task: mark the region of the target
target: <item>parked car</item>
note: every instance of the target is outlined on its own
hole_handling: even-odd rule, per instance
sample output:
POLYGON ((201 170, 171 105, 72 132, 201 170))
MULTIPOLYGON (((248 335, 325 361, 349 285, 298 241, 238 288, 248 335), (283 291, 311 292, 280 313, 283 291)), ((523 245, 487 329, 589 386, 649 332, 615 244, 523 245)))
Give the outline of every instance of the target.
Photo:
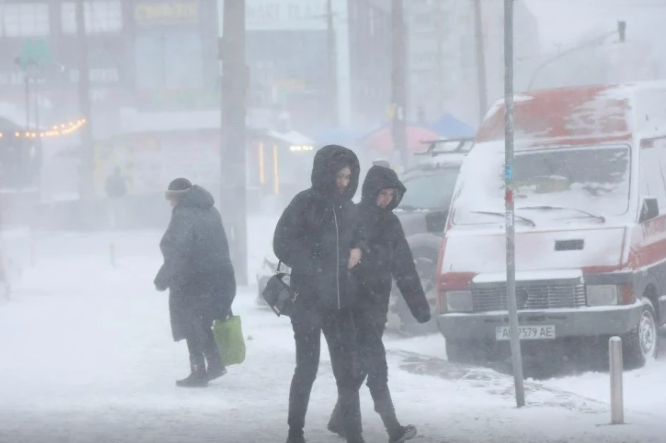
POLYGON ((656 329, 666 321, 666 178, 666 83, 588 86, 535 91, 515 98, 515 157, 512 169, 504 166, 504 101, 498 102, 488 114, 461 169, 442 242, 438 286, 438 326, 446 341, 448 359, 454 361, 505 359, 510 354, 506 273, 505 199, 513 198, 515 209, 515 290, 523 352, 529 354, 556 342, 575 354, 606 354, 609 336, 621 336, 626 366, 637 367, 656 356, 659 336, 656 329), (504 191, 504 174, 513 174, 514 193, 504 191))
MULTIPOLYGON (((437 261, 449 206, 461 163, 472 144, 472 138, 457 138, 455 139, 444 139, 427 142, 429 146, 425 153, 417 157, 418 162, 400 176, 408 190, 395 212, 401 222, 414 256, 418 271, 434 313, 437 301, 435 281, 437 261)), ((418 324, 413 318, 405 302, 394 284, 390 306, 388 327, 405 334, 437 332, 437 325, 435 320, 423 325, 418 324)), ((278 259, 271 253, 266 256, 262 267, 257 276, 257 304, 266 305, 261 294, 268 279, 276 273, 278 259)), ((289 268, 282 264, 281 270, 289 273, 289 268)))
MULTIPOLYGON (((401 179, 408 189, 399 206, 394 212, 400 220, 410 245, 423 286, 434 313, 437 301, 436 284, 436 270, 440 247, 452 195, 463 159, 471 147, 472 138, 463 138, 431 141, 428 150, 418 157, 420 161, 402 174, 401 179)), ((390 302, 389 317, 387 327, 406 335, 437 332, 437 324, 435 319, 425 324, 417 324, 396 285, 394 284, 390 302)))

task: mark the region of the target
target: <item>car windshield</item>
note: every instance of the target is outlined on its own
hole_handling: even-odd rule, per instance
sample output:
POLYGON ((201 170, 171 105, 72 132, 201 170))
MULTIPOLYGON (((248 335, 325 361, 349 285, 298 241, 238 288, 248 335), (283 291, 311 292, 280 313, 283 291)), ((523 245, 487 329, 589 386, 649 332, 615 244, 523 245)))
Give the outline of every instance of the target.
MULTIPOLYGON (((516 214, 532 218, 539 225, 539 218, 558 219, 586 218, 602 220, 606 217, 623 215, 628 211, 630 183, 630 151, 628 146, 593 146, 595 147, 558 148, 543 150, 518 151, 515 156, 513 170, 516 214)), ((478 214, 479 211, 504 211, 504 153, 503 146, 492 146, 486 147, 478 146, 470 156, 462 171, 460 192, 455 204, 454 224, 461 225, 467 224, 496 223, 486 214, 478 214)))
POLYGON ((429 171, 421 171, 411 174, 407 177, 403 178, 403 182, 407 189, 407 191, 397 209, 410 210, 444 210, 448 209, 455 185, 459 173, 458 169, 448 168, 440 168, 429 171))

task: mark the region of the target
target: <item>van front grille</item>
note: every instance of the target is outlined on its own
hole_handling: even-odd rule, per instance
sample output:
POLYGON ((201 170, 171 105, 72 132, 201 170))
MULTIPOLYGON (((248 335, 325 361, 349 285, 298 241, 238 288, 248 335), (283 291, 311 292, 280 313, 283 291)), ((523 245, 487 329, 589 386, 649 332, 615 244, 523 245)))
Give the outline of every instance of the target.
MULTIPOLYGON (((519 310, 565 308, 576 308, 586 306, 586 294, 584 285, 581 281, 571 282, 533 282, 517 281, 516 286, 516 294, 517 306, 519 310)), ((497 311, 503 311, 508 310, 508 306, 505 282, 494 282, 477 284, 472 283, 471 287, 474 312, 497 311)))

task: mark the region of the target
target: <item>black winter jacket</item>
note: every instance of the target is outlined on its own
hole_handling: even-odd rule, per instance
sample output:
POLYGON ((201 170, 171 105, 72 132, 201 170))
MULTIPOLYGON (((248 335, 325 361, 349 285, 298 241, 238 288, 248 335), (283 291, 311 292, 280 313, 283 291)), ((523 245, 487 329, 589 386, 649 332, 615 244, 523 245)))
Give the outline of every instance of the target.
POLYGON ((362 200, 358 205, 367 246, 360 264, 353 270, 359 284, 356 307, 368 311, 378 322, 386 322, 392 282, 394 278, 414 318, 421 322, 430 320, 430 308, 418 275, 410 248, 400 221, 392 211, 398 206, 406 190, 393 169, 380 166, 372 166, 367 174, 362 189, 362 200), (383 209, 377 206, 377 199, 380 189, 391 188, 396 189, 396 195, 387 208, 383 209))
POLYGON ((351 249, 363 246, 357 207, 351 201, 358 187, 360 168, 357 156, 350 150, 341 146, 330 145, 322 148, 315 155, 311 177, 312 186, 296 195, 282 214, 275 229, 273 247, 276 257, 291 268, 291 285, 302 303, 320 305, 328 308, 341 309, 352 305, 356 290, 356 282, 347 267, 351 249), (344 166, 349 166, 352 174, 350 182, 344 194, 338 195, 336 191, 336 175, 344 166))
POLYGON ((170 223, 160 243, 164 261, 154 281, 158 289, 170 288, 170 308, 172 331, 174 340, 186 339, 200 321, 212 323, 214 319, 222 319, 230 313, 231 306, 236 294, 236 285, 234 271, 230 258, 228 242, 220 214, 214 206, 214 199, 208 191, 195 185, 181 197, 180 201, 173 209, 170 223))

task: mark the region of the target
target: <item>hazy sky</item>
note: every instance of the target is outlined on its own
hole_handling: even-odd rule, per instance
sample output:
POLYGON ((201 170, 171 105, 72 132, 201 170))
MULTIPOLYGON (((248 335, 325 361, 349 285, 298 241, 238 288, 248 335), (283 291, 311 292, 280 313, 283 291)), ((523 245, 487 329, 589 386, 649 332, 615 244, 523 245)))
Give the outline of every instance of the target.
POLYGON ((657 27, 658 20, 662 27, 666 22, 666 0, 516 0, 525 2, 539 21, 542 46, 545 51, 552 49, 554 45, 561 44, 565 46, 585 36, 598 31, 601 33, 615 29, 618 20, 625 20, 627 24, 627 38, 652 39, 657 40, 659 37, 657 27))

